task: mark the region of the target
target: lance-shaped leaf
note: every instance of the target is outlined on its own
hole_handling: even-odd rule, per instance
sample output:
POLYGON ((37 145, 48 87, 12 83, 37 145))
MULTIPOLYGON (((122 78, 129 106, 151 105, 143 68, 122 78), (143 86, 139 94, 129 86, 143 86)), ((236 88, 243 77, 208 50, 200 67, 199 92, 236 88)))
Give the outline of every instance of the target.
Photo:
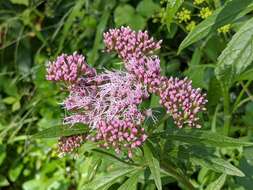
POLYGON ((228 1, 224 6, 220 8, 215 10, 211 16, 204 20, 193 29, 187 36, 180 45, 179 49, 179 53, 185 48, 190 45, 217 31, 218 28, 227 24, 235 21, 239 18, 243 16, 253 9, 253 4, 252 0, 231 0, 233 1, 228 1))
POLYGON ((138 171, 134 173, 133 173, 131 177, 123 183, 118 190, 136 190, 137 185, 138 181, 138 176, 139 178, 140 172, 138 171))
POLYGON ((120 178, 128 175, 129 174, 138 170, 139 172, 140 168, 134 167, 129 167, 123 168, 122 167, 108 173, 104 173, 100 175, 97 175, 93 181, 85 185, 82 189, 85 190, 97 190, 101 189, 105 187, 108 187, 114 183, 120 178))
POLYGON ((242 177, 245 176, 243 172, 228 162, 220 158, 216 158, 212 157, 206 158, 202 157, 204 158, 191 157, 191 161, 197 165, 199 165, 208 169, 218 172, 223 173, 229 175, 238 176, 242 177))
POLYGON ((55 126, 44 130, 39 132, 32 136, 34 138, 53 138, 63 136, 69 136, 73 135, 82 134, 88 132, 89 130, 88 126, 84 125, 79 125, 75 126, 71 126, 73 127, 67 126, 55 126))
POLYGON ((222 135, 218 133, 207 131, 196 129, 189 129, 183 128, 185 129, 171 129, 161 133, 153 134, 153 137, 160 136, 163 138, 169 139, 170 140, 174 140, 186 143, 198 145, 205 144, 203 145, 218 147, 227 147, 248 146, 253 146, 253 142, 246 142, 239 139, 232 138, 225 136, 222 135))
POLYGON ((226 180, 226 174, 222 174, 218 179, 211 183, 207 186, 206 190, 220 190, 224 184, 226 180))
POLYGON ((218 78, 225 87, 230 87, 236 79, 238 77, 249 67, 253 60, 253 18, 252 18, 248 20, 232 38, 232 39, 219 57, 218 60, 218 64, 215 70, 216 77, 218 78))
POLYGON ((148 146, 148 144, 145 144, 144 147, 144 156, 147 163, 150 169, 152 175, 154 179, 156 186, 158 190, 162 190, 162 185, 161 181, 160 168, 159 162, 154 156, 152 152, 148 146))
POLYGON ((165 20, 168 31, 170 32, 170 26, 173 21, 173 19, 176 13, 182 4, 184 0, 170 0, 172 1, 168 1, 167 3, 165 15, 165 20))

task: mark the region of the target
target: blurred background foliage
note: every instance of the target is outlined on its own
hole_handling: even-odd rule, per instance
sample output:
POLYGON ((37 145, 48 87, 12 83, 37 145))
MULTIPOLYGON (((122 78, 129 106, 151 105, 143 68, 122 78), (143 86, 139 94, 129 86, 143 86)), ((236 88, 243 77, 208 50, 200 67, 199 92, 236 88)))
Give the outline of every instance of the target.
MULTIPOLYGON (((34 190, 75 190, 81 190, 87 182, 91 181, 95 175, 107 175, 107 172, 118 168, 127 176, 128 169, 122 169, 121 162, 114 164, 115 160, 108 159, 98 152, 88 153, 93 144, 85 144, 78 153, 59 158, 57 150, 57 139, 32 139, 29 134, 51 127, 61 125, 61 120, 64 115, 60 105, 60 89, 51 83, 45 80, 45 64, 61 53, 70 53, 77 51, 86 55, 88 63, 99 69, 104 68, 110 69, 121 68, 117 57, 103 52, 103 32, 112 27, 127 25, 136 30, 146 29, 154 38, 163 40, 162 47, 159 53, 163 74, 169 76, 187 76, 192 80, 195 87, 199 87, 208 92, 208 111, 203 120, 205 128, 214 131, 221 132, 223 119, 222 114, 222 92, 221 87, 214 75, 214 70, 218 57, 233 35, 252 16, 250 12, 235 22, 229 23, 219 28, 200 41, 186 48, 178 54, 179 45, 194 27, 210 16, 227 1, 220 0, 129 0, 6 0, 0 0, 0 143, 0 189, 9 190, 15 189, 34 190)), ((184 172, 188 171, 193 185, 198 189, 215 189, 209 184, 217 183, 220 188, 224 185, 224 189, 239 190, 251 190, 253 185, 253 148, 230 148, 218 149, 219 154, 243 171, 246 177, 228 177, 225 185, 226 175, 218 175, 207 167, 199 168, 194 167, 186 161, 181 163, 184 172)), ((235 100, 243 88, 247 92, 246 96, 251 98, 240 106, 235 112, 232 119, 232 127, 229 135, 237 138, 242 137, 248 140, 252 139, 253 113, 253 107, 252 98, 250 90, 252 77, 248 80, 249 74, 244 76, 249 82, 242 81, 233 86, 230 94, 231 102, 235 100)), ((152 190, 156 189, 153 179, 147 180, 144 174, 139 176, 138 190, 152 190)), ((163 189, 180 189, 176 181, 172 178, 162 176, 163 189)), ((113 178, 116 182, 110 189, 117 189, 126 179, 118 177, 113 178)), ((184 146, 182 146, 177 155, 184 158, 184 146)), ((150 104, 156 106, 156 97, 152 97, 150 104)), ((173 147, 168 146, 165 150, 173 152, 173 147)), ((199 162, 195 158, 195 163, 199 162)), ((106 189, 105 185, 102 189, 106 189)))

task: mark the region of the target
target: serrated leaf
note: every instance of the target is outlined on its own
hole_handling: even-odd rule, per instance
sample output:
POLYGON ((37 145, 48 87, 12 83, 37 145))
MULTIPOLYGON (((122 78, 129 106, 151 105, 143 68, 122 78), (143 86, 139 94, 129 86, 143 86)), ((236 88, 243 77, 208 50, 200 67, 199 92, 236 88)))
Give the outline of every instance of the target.
POLYGON ((123 183, 118 189, 119 190, 136 190, 137 185, 138 181, 139 171, 135 172, 137 173, 132 174, 132 176, 123 183))
POLYGON ((252 0, 243 0, 245 1, 238 0, 234 0, 232 1, 228 1, 224 6, 220 8, 215 10, 211 16, 204 20, 193 29, 187 36, 180 45, 178 52, 180 53, 183 49, 192 44, 217 31, 218 28, 225 25, 226 24, 231 23, 235 21, 246 14, 250 11, 251 11, 253 4, 252 0))
POLYGON ((206 157, 208 158, 203 157, 203 158, 192 157, 191 160, 191 161, 197 165, 201 165, 201 166, 217 172, 223 173, 229 175, 238 176, 242 177, 245 176, 243 172, 228 162, 222 159, 218 158, 206 157))
POLYGON ((73 127, 67 126, 55 126, 44 130, 37 133, 32 136, 34 138, 53 138, 63 136, 69 136, 73 135, 82 134, 88 132, 89 130, 88 126, 84 125, 80 125, 76 126, 71 126, 73 127))
POLYGON ((170 129, 162 133, 154 134, 155 137, 157 135, 167 139, 174 140, 186 143, 199 145, 202 144, 209 146, 220 147, 227 147, 248 146, 253 146, 253 142, 246 142, 239 139, 232 138, 225 136, 222 135, 218 133, 196 129, 189 129, 183 128, 185 129, 170 129))
POLYGON ((159 162, 154 156, 147 144, 145 144, 143 148, 144 150, 144 156, 147 163, 150 169, 152 175, 154 179, 156 186, 158 190, 162 190, 162 185, 161 181, 160 168, 159 162))
POLYGON ((171 0, 173 1, 168 1, 167 3, 165 16, 164 20, 165 18, 165 21, 168 31, 171 32, 171 25, 173 21, 173 19, 176 13, 184 1, 185 0, 171 0))
POLYGON ((226 174, 222 174, 218 179, 211 183, 207 186, 206 190, 220 190, 224 184, 226 180, 226 174))
POLYGON ((126 168, 119 168, 113 171, 108 173, 102 174, 101 175, 96 177, 93 181, 87 184, 83 187, 83 190, 97 190, 114 183, 115 182, 120 178, 125 176, 137 170, 138 170, 138 168, 128 167, 126 168))
POLYGON ((252 55, 253 49, 253 18, 252 18, 246 22, 240 29, 232 38, 225 49, 219 57, 218 60, 218 64, 215 70, 215 73, 217 78, 224 86, 229 87, 232 85, 235 80, 236 77, 238 77, 249 67, 253 60, 253 53, 252 55))

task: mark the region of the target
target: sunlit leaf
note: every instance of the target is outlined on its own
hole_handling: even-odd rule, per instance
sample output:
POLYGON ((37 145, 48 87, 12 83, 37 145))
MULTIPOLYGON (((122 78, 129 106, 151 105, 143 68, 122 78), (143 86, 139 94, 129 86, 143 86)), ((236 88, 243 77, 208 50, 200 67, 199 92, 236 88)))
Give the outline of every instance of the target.
POLYGON ((230 87, 233 83, 235 80, 235 78, 240 76, 249 66, 252 63, 253 59, 253 53, 252 55, 253 49, 253 18, 252 18, 246 22, 234 36, 233 36, 231 41, 230 41, 225 49, 219 57, 218 60, 218 64, 216 68, 215 73, 217 77, 221 82, 224 86, 230 87))
POLYGON ((206 190, 220 190, 224 184, 226 180, 226 174, 222 174, 218 179, 211 183, 207 186, 206 190))

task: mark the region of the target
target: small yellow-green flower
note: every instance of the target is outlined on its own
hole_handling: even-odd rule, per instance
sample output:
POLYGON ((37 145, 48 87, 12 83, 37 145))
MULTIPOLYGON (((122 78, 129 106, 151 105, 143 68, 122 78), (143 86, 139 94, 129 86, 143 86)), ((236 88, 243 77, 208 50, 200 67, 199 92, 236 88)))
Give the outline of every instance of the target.
POLYGON ((194 4, 197 5, 203 4, 202 3, 206 0, 194 0, 194 4))
POLYGON ((191 31, 195 28, 196 24, 196 22, 195 21, 191 21, 188 25, 187 23, 186 30, 190 32, 191 31))
POLYGON ((179 21, 179 23, 186 22, 190 20, 191 20, 191 14, 190 10, 184 8, 179 12, 177 13, 177 17, 179 21))
POLYGON ((212 15, 212 11, 209 7, 205 7, 201 9, 200 12, 199 16, 203 19, 205 19, 211 15, 212 15))
POLYGON ((217 32, 218 30, 218 33, 222 33, 225 34, 229 32, 231 28, 231 24, 227 24, 223 26, 219 28, 218 28, 217 32))

